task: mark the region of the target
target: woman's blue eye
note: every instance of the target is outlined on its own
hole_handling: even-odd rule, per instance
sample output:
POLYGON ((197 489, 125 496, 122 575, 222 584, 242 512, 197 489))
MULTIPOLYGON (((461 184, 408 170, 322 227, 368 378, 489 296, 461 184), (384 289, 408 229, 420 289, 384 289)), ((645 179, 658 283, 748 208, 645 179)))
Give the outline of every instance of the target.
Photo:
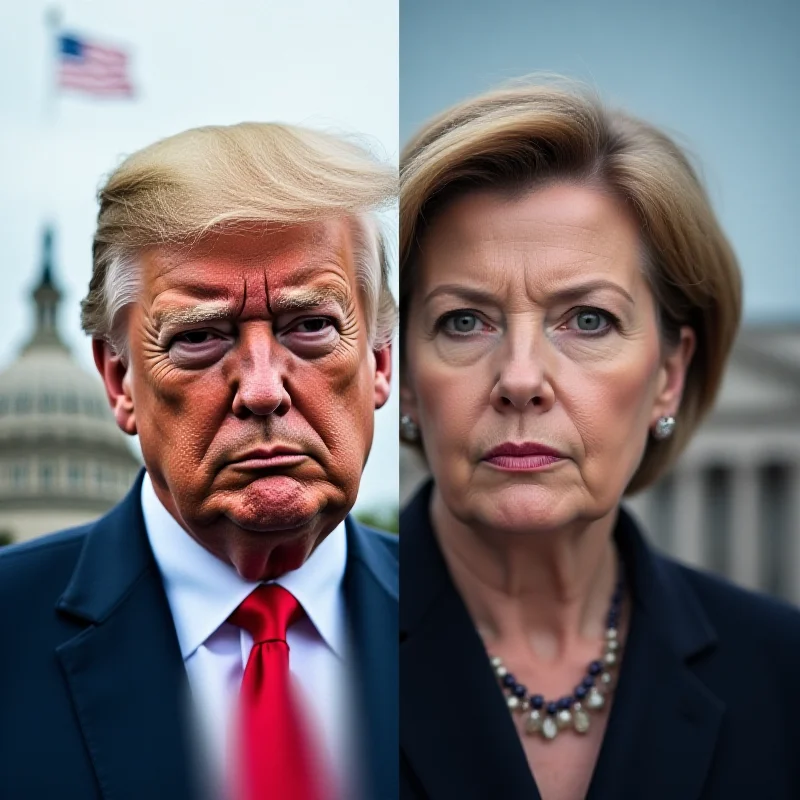
POLYGON ((575 322, 575 327, 579 330, 588 333, 597 333, 609 327, 611 323, 611 319, 609 315, 597 309, 586 308, 580 310, 573 318, 575 322))
POLYGON ((445 321, 445 324, 448 329, 456 333, 464 334, 473 332, 477 328, 478 320, 474 314, 466 313, 460 313, 449 316, 445 321))
POLYGON ((602 327, 603 321, 601 316, 599 313, 592 311, 581 311, 577 318, 579 329, 590 331, 594 331, 602 327))

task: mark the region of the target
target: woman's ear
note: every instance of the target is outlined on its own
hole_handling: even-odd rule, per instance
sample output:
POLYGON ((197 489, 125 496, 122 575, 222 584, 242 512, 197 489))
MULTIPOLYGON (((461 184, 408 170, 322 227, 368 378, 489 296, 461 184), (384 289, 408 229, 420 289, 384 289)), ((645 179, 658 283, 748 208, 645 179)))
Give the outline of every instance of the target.
POLYGON ((655 424, 660 417, 677 416, 684 389, 686 376, 696 348, 696 334, 690 326, 682 326, 680 332, 680 339, 677 345, 671 348, 665 356, 659 372, 659 381, 653 409, 651 424, 655 424))

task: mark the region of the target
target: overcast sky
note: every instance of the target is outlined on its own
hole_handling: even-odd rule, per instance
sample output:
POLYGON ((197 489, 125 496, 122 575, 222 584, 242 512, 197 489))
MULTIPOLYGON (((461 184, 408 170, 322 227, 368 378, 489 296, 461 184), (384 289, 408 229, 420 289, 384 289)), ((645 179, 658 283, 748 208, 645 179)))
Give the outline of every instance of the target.
MULTIPOLYGON (((56 276, 65 294, 61 320, 61 331, 81 364, 92 370, 89 344, 79 327, 79 305, 91 273, 90 246, 96 213, 95 193, 103 178, 126 155, 162 137, 199 125, 236 123, 244 120, 281 121, 362 134, 370 146, 388 160, 398 161, 398 13, 396 0, 229 0, 224 5, 183 0, 72 0, 58 4, 63 29, 111 46, 122 46, 131 52, 136 100, 99 101, 77 95, 52 96, 52 37, 45 24, 47 2, 0 0, 0 125, 4 134, 0 155, 0 233, 2 237, 0 311, 0 369, 10 364, 30 329, 32 317, 28 297, 39 264, 41 229, 47 220, 56 224, 56 276)), ((397 502, 397 391, 388 406, 378 413, 375 443, 362 485, 359 507, 397 502)))
POLYGON ((800 321, 800 266, 796 239, 800 217, 800 159, 797 154, 800 125, 800 2, 793 0, 670 0, 662 2, 634 0, 491 0, 402 0, 400 35, 400 114, 401 142, 433 114, 466 97, 535 71, 556 72, 588 82, 607 100, 664 127, 678 138, 701 166, 715 209, 741 261, 745 279, 745 311, 749 321, 800 321))

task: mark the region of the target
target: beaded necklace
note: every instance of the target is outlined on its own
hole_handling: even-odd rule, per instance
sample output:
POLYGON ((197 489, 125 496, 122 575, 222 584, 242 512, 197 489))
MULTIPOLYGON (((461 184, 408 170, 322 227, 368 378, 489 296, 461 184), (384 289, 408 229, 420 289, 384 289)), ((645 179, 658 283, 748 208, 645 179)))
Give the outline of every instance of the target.
POLYGON ((601 658, 590 663, 582 682, 575 687, 572 693, 557 700, 546 701, 541 694, 529 694, 525 686, 517 682, 498 656, 490 658, 492 667, 506 698, 509 709, 514 713, 524 713, 524 730, 529 735, 541 735, 545 740, 552 741, 562 730, 571 729, 580 734, 585 734, 590 726, 589 712, 599 712, 605 705, 613 683, 613 671, 618 667, 621 654, 621 645, 618 635, 618 631, 624 588, 624 582, 620 569, 620 577, 611 599, 604 638, 604 651, 601 658))

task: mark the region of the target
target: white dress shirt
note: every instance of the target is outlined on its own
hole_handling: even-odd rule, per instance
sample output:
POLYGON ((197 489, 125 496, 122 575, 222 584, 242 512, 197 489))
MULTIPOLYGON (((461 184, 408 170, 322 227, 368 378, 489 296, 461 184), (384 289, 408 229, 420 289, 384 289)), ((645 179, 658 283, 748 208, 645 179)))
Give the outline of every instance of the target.
MULTIPOLYGON (((208 764, 213 797, 226 798, 232 782, 228 763, 233 721, 243 674, 253 644, 251 634, 226 622, 230 615, 259 584, 244 581, 234 569, 207 551, 178 524, 156 495, 148 474, 144 478, 141 493, 142 509, 149 542, 161 572, 193 698, 199 731, 199 744, 208 764)), ((290 653, 290 669, 312 726, 315 743, 341 796, 345 796, 351 740, 346 663, 348 636, 343 587, 347 550, 344 522, 327 536, 300 569, 286 574, 274 582, 291 592, 307 614, 286 632, 290 653)))

